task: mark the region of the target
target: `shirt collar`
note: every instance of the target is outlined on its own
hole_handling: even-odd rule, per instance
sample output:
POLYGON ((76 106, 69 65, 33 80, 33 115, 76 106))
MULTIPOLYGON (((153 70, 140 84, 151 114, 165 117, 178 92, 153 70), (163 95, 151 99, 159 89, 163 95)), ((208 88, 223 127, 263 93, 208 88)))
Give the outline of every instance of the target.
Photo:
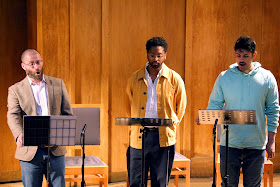
MULTIPOLYGON (((29 83, 32 87, 32 85, 38 85, 36 83, 32 82, 32 80, 28 77, 30 76, 27 76, 29 83)), ((42 81, 40 82, 46 83, 46 81, 43 73, 42 81)))

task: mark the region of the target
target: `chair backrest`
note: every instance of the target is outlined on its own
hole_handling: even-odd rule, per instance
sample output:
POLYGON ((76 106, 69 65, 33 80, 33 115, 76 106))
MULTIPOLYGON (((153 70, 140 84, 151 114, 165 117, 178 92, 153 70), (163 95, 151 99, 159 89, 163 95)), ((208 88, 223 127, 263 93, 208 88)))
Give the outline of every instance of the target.
POLYGON ((81 144, 80 140, 80 136, 85 124, 88 126, 86 126, 85 137, 86 137, 85 142, 86 145, 100 145, 100 108, 99 108, 92 106, 85 107, 82 105, 73 105, 73 112, 76 117, 77 117, 76 128, 76 137, 75 142, 76 146, 81 144))

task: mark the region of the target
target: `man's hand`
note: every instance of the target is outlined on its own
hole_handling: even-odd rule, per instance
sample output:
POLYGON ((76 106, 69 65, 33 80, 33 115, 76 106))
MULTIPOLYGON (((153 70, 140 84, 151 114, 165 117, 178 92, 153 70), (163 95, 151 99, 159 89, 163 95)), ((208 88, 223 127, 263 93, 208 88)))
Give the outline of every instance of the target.
POLYGON ((17 142, 16 143, 18 148, 21 148, 22 147, 23 137, 23 133, 20 133, 18 137, 17 138, 17 142))
POLYGON ((270 142, 272 143, 268 142, 266 146, 266 151, 268 154, 268 158, 271 159, 275 157, 275 142, 270 142))
POLYGON ((268 132, 268 142, 266 146, 266 151, 268 155, 268 158, 271 159, 275 157, 275 143, 276 133, 272 132, 268 132))
POLYGON ((200 125, 199 117, 197 117, 196 120, 197 125, 200 125))

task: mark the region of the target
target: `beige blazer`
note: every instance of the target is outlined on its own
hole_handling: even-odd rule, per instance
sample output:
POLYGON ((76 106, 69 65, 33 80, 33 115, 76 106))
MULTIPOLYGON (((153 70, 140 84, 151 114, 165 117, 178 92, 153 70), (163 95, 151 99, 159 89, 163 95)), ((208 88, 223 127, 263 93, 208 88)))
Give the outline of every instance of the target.
MULTIPOLYGON (((36 108, 35 99, 33 95, 32 89, 30 85, 27 76, 26 78, 8 88, 8 104, 7 121, 10 128, 15 139, 16 140, 19 134, 23 132, 23 115, 37 115, 36 108)), ((73 115, 69 97, 67 90, 64 83, 62 79, 51 77, 45 75, 47 93, 48 101, 48 109, 50 115, 73 115)), ((25 161, 29 161, 33 159, 37 151, 38 146, 25 146, 16 149, 15 158, 25 161)), ((60 156, 66 154, 66 148, 63 146, 56 146, 51 149, 52 154, 56 156, 60 156)))

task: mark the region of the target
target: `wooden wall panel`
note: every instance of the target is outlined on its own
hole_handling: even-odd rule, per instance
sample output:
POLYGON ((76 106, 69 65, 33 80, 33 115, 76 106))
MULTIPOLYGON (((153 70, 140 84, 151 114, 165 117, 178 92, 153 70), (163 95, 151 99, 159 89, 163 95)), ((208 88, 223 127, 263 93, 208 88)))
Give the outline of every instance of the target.
MULTIPOLYGON (((70 0, 49 1, 37 0, 37 41, 37 47, 42 53, 44 60, 45 73, 48 75, 58 77, 63 79, 69 92, 72 104, 94 104, 100 106, 102 115, 104 113, 103 104, 101 107, 101 69, 102 65, 101 58, 101 0, 91 1, 92 0, 75 1, 70 0)), ((101 131, 102 129, 101 136, 104 135, 105 140, 102 138, 100 146, 88 146, 86 150, 86 156, 94 155, 98 156, 102 155, 101 159, 108 157, 108 151, 102 151, 108 149, 106 144, 107 140, 106 130, 102 124, 104 120, 101 120, 101 131)), ((71 151, 74 147, 69 147, 68 150, 71 151)))
MULTIPOLYGON (((212 158, 212 125, 203 125, 197 126, 195 123, 198 109, 202 109, 207 107, 208 101, 210 95, 215 81, 220 72, 228 69, 229 65, 235 63, 234 48, 235 41, 242 35, 248 35, 252 37, 257 41, 261 41, 262 22, 260 21, 262 17, 262 1, 255 1, 251 0, 241 1, 233 1, 229 2, 220 0, 222 1, 193 1, 189 4, 193 7, 187 7, 187 11, 189 10, 193 11, 192 15, 192 19, 186 19, 193 23, 187 23, 191 28, 191 32, 186 36, 188 41, 192 41, 191 49, 190 60, 186 58, 186 68, 191 68, 191 70, 186 70, 190 75, 192 85, 187 86, 187 93, 191 93, 191 103, 190 110, 191 114, 189 124, 192 130, 191 146, 192 176, 205 176, 210 175, 212 158)), ((260 60, 259 56, 256 60, 260 60)), ((190 140, 186 139, 187 143, 190 140)))
MULTIPOLYGON (((128 77, 135 71, 143 67, 147 61, 146 56, 145 44, 148 39, 154 36, 162 36, 167 40, 169 47, 166 64, 180 74, 185 81, 188 100, 186 115, 178 130, 176 150, 191 158, 192 176, 210 176, 212 172, 212 125, 206 125, 196 126, 195 121, 198 109, 206 108, 215 81, 220 72, 227 69, 229 65, 235 62, 234 43, 240 35, 248 35, 256 39, 258 55, 256 60, 261 62, 264 67, 271 70, 280 84, 279 63, 280 18, 278 14, 279 6, 276 0, 238 0, 234 1, 212 0, 180 0, 176 1, 162 0, 151 1, 147 0, 136 1, 126 0, 35 0, 13 1, 0 1, 0 35, 6 37, 0 37, 1 54, 0 83, 1 96, 0 117, 5 120, 1 123, 4 127, 0 134, 4 139, 0 145, 4 151, 0 151, 0 162, 10 164, 1 166, 0 171, 0 181, 4 178, 9 180, 19 178, 19 165, 16 159, 8 160, 14 156, 15 146, 6 146, 8 142, 12 142, 13 138, 6 123, 6 102, 8 86, 22 79, 25 75, 20 66, 20 54, 27 46, 36 48, 41 52, 44 59, 45 74, 62 78, 65 82, 73 104, 92 104, 101 108, 101 146, 87 146, 86 154, 98 156, 104 160, 109 166, 111 181, 124 180, 126 171, 126 150, 129 143, 128 138, 129 127, 116 127, 114 118, 125 116, 124 106, 126 94, 125 89, 128 77)), ((278 149, 280 142, 279 136, 277 142, 277 156, 274 160, 275 171, 280 171, 280 153, 278 149)))
MULTIPOLYGON (((193 92, 195 96, 200 93, 201 98, 194 97, 193 102, 197 100, 197 103, 193 103, 194 110, 207 107, 208 99, 211 93, 215 81, 220 72, 228 69, 229 65, 235 63, 234 50, 233 50, 235 42, 240 35, 248 35, 255 38, 256 40, 260 40, 261 35, 257 33, 261 28, 261 22, 257 19, 251 19, 252 16, 261 17, 256 12, 261 13, 261 0, 259 5, 254 1, 229 2, 221 1, 211 1, 209 5, 205 6, 210 8, 204 8, 206 3, 200 4, 195 4, 194 19, 194 24, 193 55, 200 54, 194 59, 193 66, 193 74, 197 71, 201 73, 196 74, 196 80, 194 80, 199 86, 193 92), (229 28, 230 23, 238 23, 233 25, 229 28), (250 6, 254 3, 254 7, 250 6)), ((210 147, 207 142, 211 141, 211 126, 194 126, 197 133, 194 134, 194 150, 193 152, 194 156, 199 155, 207 155, 212 153, 211 145, 210 147), (208 138, 198 138, 203 134, 209 134, 208 138)))
POLYGON ((70 25, 74 30, 74 34, 72 39, 70 40, 75 42, 71 55, 73 54, 75 58, 75 67, 71 67, 75 69, 75 103, 87 104, 89 103, 100 104, 101 100, 101 46, 101 0, 83 0, 81 1, 73 1, 74 7, 73 12, 74 25, 70 25))
MULTIPOLYGON (((279 8, 280 10, 279 2, 276 0, 267 0, 269 1, 264 1, 263 6, 262 30, 262 41, 257 43, 261 48, 261 59, 260 61, 263 67, 271 71, 274 75, 277 81, 278 85, 278 89, 279 91, 280 81, 280 49, 279 45, 280 41, 280 25, 279 8)), ((278 134, 276 137, 276 156, 272 161, 274 164, 274 171, 279 172, 280 172, 280 142, 279 127, 278 130, 278 134)))
MULTIPOLYGON (((124 106, 126 94, 125 90, 128 78, 133 72, 143 67, 147 61, 146 56, 145 44, 148 39, 154 36, 162 36, 167 40, 169 47, 166 63, 168 66, 176 71, 184 78, 184 64, 185 16, 185 1, 163 1, 159 0, 155 1, 131 1, 127 0, 117 1, 112 0, 110 3, 110 29, 111 33, 110 42, 111 46, 110 67, 110 111, 109 111, 111 123, 110 132, 109 136, 111 140, 109 153, 111 161, 109 165, 113 177, 125 176, 126 168, 126 158, 125 154, 128 146, 128 134, 129 128, 125 127, 119 127, 114 125, 114 121, 115 117, 121 117, 125 115, 124 106)), ((110 179, 115 180, 115 178, 110 179)))
POLYGON ((38 31, 38 44, 37 48, 42 54, 44 62, 44 66, 45 74, 51 76, 58 77, 63 79, 68 89, 70 88, 70 74, 69 57, 70 53, 69 34, 69 7, 68 0, 58 0, 60 1, 52 0, 45 1, 41 0, 38 0, 37 3, 38 4, 37 11, 38 31))
POLYGON ((0 124, 1 128, 0 135, 1 139, 0 144, 0 182, 18 180, 20 180, 20 165, 18 160, 14 158, 16 147, 15 141, 13 136, 7 124, 7 120, 6 116, 7 112, 7 103, 8 87, 19 81, 25 77, 25 73, 21 66, 21 54, 27 46, 27 16, 26 1, 10 0, 12 1, 1 1, 0 4, 0 117, 1 121, 0 124))

